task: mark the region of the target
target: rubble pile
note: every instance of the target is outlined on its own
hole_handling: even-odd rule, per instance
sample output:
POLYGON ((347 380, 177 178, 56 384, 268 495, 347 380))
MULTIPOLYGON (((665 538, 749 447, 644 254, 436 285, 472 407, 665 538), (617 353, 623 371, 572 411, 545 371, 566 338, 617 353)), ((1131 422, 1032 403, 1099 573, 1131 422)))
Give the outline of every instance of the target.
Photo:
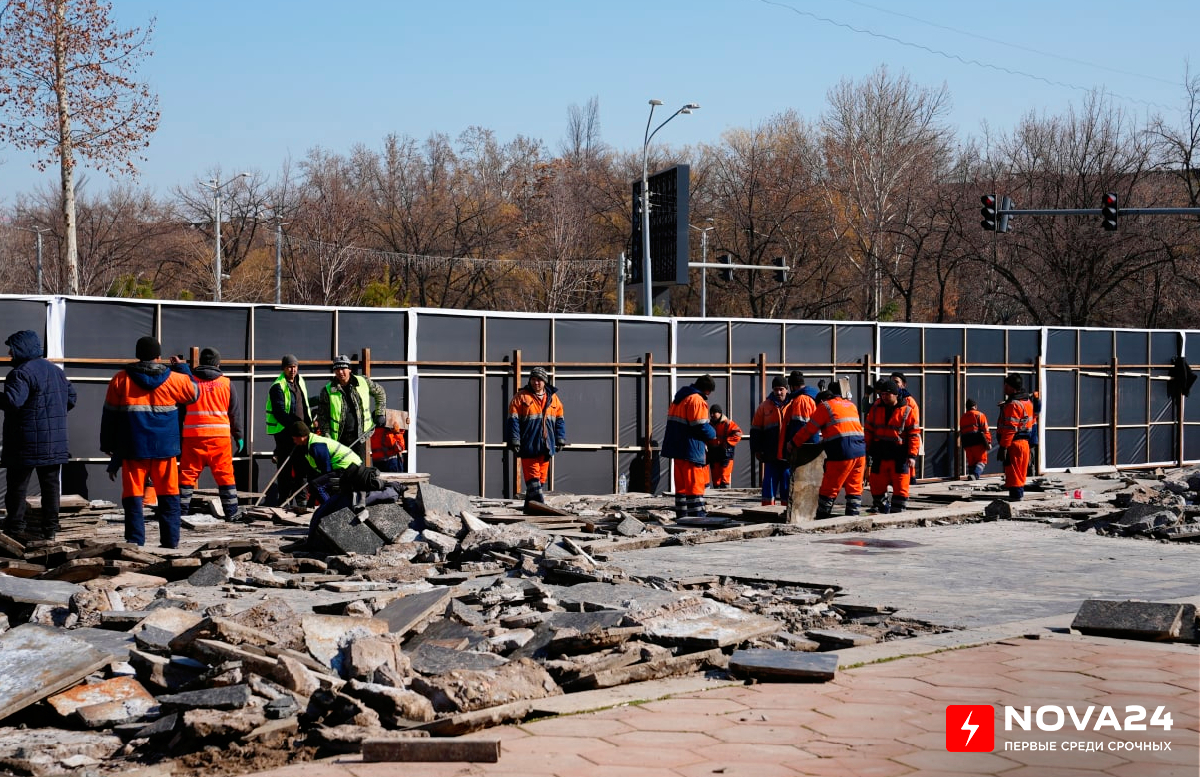
POLYGON ((478 500, 422 482, 401 497, 335 513, 317 523, 320 551, 303 542, 309 517, 256 507, 244 511, 251 524, 196 521, 183 551, 151 550, 120 542, 120 517, 103 505, 74 505, 58 542, 21 544, 7 537, 0 545, 0 743, 0 771, 33 774, 125 772, 173 758, 176 773, 238 773, 336 753, 359 752, 365 739, 454 735, 557 710, 554 698, 651 679, 729 668, 731 655, 744 676, 792 672, 798 677, 827 680, 836 668, 836 656, 801 661, 798 655, 914 635, 930 627, 893 618, 892 610, 838 605, 838 589, 717 576, 677 580, 634 578, 608 563, 602 550, 701 534, 724 539, 767 535, 783 527, 743 523, 726 516, 714 531, 675 526, 659 500, 641 505, 571 501, 570 512, 548 505, 541 515, 522 516, 505 502, 478 500), (198 543, 193 539, 204 531, 226 533, 198 543))

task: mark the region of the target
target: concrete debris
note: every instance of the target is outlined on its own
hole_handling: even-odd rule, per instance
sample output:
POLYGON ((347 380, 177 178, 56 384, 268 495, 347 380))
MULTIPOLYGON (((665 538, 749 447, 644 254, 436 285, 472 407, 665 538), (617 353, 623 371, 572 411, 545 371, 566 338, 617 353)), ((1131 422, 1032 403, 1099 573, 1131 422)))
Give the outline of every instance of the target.
MULTIPOLYGON (((943 630, 895 617, 893 609, 842 604, 837 586, 712 574, 674 579, 632 576, 609 562, 612 553, 644 547, 730 541, 810 531, 859 531, 902 522, 925 525, 993 520, 1036 520, 1084 531, 1176 542, 1200 540, 1200 467, 1156 480, 1113 478, 1078 500, 1068 493, 1075 480, 1034 478, 1022 503, 1000 501, 1004 491, 994 482, 919 485, 905 514, 789 524, 781 508, 762 509, 757 493, 734 489, 709 492, 710 523, 690 527, 674 520, 671 497, 629 494, 582 497, 548 493, 548 506, 524 514, 522 500, 479 500, 423 482, 392 482, 391 493, 326 517, 317 526, 321 548, 304 544, 309 518, 293 509, 246 509, 253 523, 232 525, 212 518, 202 534, 185 528, 181 550, 146 550, 124 542, 114 506, 64 513, 60 542, 26 545, 0 534, 0 706, 9 724, 27 720, 63 728, 0 729, 0 768, 38 775, 80 768, 104 777, 129 769, 131 763, 250 747, 308 758, 370 750, 381 760, 484 759, 451 743, 412 736, 452 736, 526 718, 548 698, 708 670, 763 680, 829 680, 837 668, 835 649, 943 630), (37 715, 13 715, 34 705, 37 715)), ((1161 640, 1197 640, 1194 606, 1088 601, 1073 626, 1088 633, 1161 640)))

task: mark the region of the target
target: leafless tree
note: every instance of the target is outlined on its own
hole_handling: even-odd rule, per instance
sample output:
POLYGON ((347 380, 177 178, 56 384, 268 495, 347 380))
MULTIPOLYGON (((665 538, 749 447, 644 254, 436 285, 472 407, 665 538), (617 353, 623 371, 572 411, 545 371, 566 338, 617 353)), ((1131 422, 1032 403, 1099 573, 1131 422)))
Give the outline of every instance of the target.
POLYGON ((0 124, 0 135, 17 148, 37 151, 39 170, 56 161, 60 167, 62 218, 68 294, 80 294, 76 213, 76 165, 78 156, 105 172, 120 169, 136 174, 133 160, 158 126, 157 97, 136 77, 138 65, 149 53, 148 43, 154 21, 144 29, 118 30, 109 17, 112 4, 98 0, 9 0, 0 19, 0 109, 12 120, 0 124))

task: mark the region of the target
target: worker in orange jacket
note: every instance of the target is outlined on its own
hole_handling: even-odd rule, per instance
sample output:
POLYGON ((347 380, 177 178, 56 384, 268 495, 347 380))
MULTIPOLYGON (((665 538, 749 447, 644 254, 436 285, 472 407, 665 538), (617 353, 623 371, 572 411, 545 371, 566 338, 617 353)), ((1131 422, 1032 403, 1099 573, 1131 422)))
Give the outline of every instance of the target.
POLYGON ((810 419, 789 441, 789 446, 798 447, 818 438, 826 456, 823 479, 819 491, 816 520, 831 518, 838 492, 844 489, 846 496, 846 516, 860 515, 865 463, 864 435, 857 408, 854 403, 840 396, 840 385, 836 381, 829 384, 829 390, 818 393, 814 410, 810 419))
POLYGON ((864 425, 864 436, 867 454, 870 459, 869 487, 873 497, 873 508, 881 513, 900 512, 906 510, 910 483, 920 448, 921 431, 919 413, 914 402, 902 402, 899 396, 900 388, 894 379, 879 381, 876 387, 878 398, 867 412, 864 425), (893 495, 889 500, 886 493, 890 485, 893 495))
POLYGON ((1011 502, 1023 499, 1030 457, 1030 442, 1035 416, 1033 404, 1023 387, 1023 377, 1013 372, 1004 378, 1004 389, 1005 399, 1000 405, 1000 417, 997 429, 999 446, 998 459, 1004 464, 1005 482, 1011 502))
POLYGON ((787 504, 790 474, 785 454, 787 413, 790 402, 787 379, 778 375, 772 382, 772 391, 757 408, 752 420, 750 435, 750 446, 755 458, 763 464, 762 505, 787 504))
POLYGON ((208 347, 201 349, 194 375, 199 391, 198 399, 186 407, 182 431, 179 481, 181 515, 189 515, 192 499, 200 474, 207 465, 218 487, 218 492, 225 518, 231 521, 236 519, 239 508, 232 458, 235 452, 240 452, 243 442, 237 393, 232 390, 231 382, 220 369, 220 353, 215 348, 208 347))
POLYGON ((707 374, 699 377, 692 384, 677 391, 669 407, 661 456, 673 459, 673 477, 675 493, 675 510, 677 518, 706 518, 704 495, 710 474, 707 462, 707 449, 710 442, 715 439, 715 432, 709 421, 710 415, 707 399, 715 389, 715 381, 707 374))
POLYGON ((710 467, 712 487, 718 489, 726 489, 730 487, 736 446, 743 436, 742 430, 732 419, 725 416, 721 405, 713 404, 710 408, 710 422, 716 434, 715 439, 708 444, 708 462, 710 467))
POLYGON ((993 440, 986 415, 979 411, 975 400, 967 398, 965 411, 960 418, 959 425, 960 441, 965 453, 969 478, 977 481, 981 476, 988 461, 988 451, 993 440))
POLYGON ((170 367, 160 362, 161 346, 155 338, 147 336, 139 339, 136 345, 137 361, 128 365, 109 381, 101 417, 100 449, 121 461, 122 501, 125 517, 125 540, 140 546, 145 544, 143 497, 147 477, 153 482, 158 494, 159 508, 157 513, 161 548, 178 548, 181 525, 178 472, 176 458, 181 452, 179 406, 191 404, 199 397, 199 390, 186 364, 173 355, 170 367))

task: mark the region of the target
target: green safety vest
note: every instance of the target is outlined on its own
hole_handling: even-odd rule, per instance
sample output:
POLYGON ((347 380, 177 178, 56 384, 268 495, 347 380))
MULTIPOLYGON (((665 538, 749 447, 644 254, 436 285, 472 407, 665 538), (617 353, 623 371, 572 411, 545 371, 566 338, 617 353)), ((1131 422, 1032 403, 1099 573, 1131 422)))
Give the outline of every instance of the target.
POLYGON ((305 456, 312 470, 318 470, 318 465, 311 453, 311 445, 319 443, 323 443, 328 447, 333 468, 335 471, 344 469, 351 465, 362 465, 362 459, 348 447, 332 439, 315 434, 309 435, 309 440, 305 447, 305 456))
MULTIPOLYGON (((283 423, 274 417, 270 395, 270 391, 268 390, 266 405, 266 426, 269 434, 277 434, 285 430, 283 423)), ((282 389, 286 413, 292 413, 292 394, 288 387, 288 383, 285 375, 281 373, 271 386, 279 385, 282 389)), ((300 396, 307 397, 306 388, 303 377, 297 375, 297 388, 300 396)))
MULTIPOLYGON (((342 393, 347 387, 337 387, 336 391, 330 389, 335 385, 331 382, 325 386, 325 391, 329 398, 329 423, 331 428, 327 431, 334 438, 340 437, 341 416, 344 403, 342 393)), ((370 411, 370 395, 366 379, 357 380, 355 376, 351 376, 351 384, 359 396, 362 418, 359 425, 360 434, 373 429, 373 418, 370 411)))

